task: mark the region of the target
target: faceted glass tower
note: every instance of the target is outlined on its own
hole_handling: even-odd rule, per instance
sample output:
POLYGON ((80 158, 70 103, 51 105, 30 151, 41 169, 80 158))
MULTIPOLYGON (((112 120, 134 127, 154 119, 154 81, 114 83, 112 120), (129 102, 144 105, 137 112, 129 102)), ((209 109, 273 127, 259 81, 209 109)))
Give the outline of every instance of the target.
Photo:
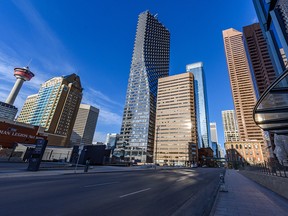
MULTIPOLYGON (((122 147, 122 153, 124 152, 124 157, 144 162, 152 162, 154 140, 155 124, 155 119, 157 92, 158 78, 168 76, 169 70, 170 35, 169 30, 158 21, 157 16, 153 16, 148 10, 139 15, 137 27, 137 31, 134 46, 132 61, 128 83, 126 98, 119 141, 117 143, 117 147, 118 151, 122 147)), ((116 150, 114 155, 118 155, 116 150)))
POLYGON ((195 99, 196 103, 197 123, 198 138, 198 142, 199 148, 202 148, 211 147, 210 135, 209 124, 208 103, 206 89, 206 85, 204 73, 203 64, 202 62, 197 62, 199 63, 190 64, 186 66, 186 71, 188 72, 192 72, 194 76, 195 99))

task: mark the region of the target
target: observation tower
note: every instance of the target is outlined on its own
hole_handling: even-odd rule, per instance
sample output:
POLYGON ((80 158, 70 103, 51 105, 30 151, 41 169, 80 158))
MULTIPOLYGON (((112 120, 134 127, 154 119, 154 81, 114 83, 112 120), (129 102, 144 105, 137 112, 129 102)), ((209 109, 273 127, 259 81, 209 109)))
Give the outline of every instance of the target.
POLYGON ((16 77, 16 81, 6 101, 7 104, 13 105, 16 98, 22 86, 25 81, 29 81, 34 77, 34 73, 31 72, 28 66, 27 67, 19 68, 15 68, 14 71, 14 76, 16 77))

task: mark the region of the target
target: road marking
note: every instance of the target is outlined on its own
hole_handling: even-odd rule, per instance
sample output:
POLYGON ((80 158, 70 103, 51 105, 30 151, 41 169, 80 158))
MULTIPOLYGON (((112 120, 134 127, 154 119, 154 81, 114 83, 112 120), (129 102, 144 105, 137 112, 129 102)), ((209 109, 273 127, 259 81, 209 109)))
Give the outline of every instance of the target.
POLYGON ((178 179, 177 182, 184 180, 188 179, 186 178, 188 177, 182 177, 178 179))
POLYGON ((145 189, 134 192, 120 196, 119 198, 121 198, 125 197, 139 193, 150 190, 152 188, 149 188, 145 189))
POLYGON ((93 187, 106 185, 118 183, 119 182, 111 182, 107 183, 104 183, 92 185, 83 186, 86 187, 93 187))

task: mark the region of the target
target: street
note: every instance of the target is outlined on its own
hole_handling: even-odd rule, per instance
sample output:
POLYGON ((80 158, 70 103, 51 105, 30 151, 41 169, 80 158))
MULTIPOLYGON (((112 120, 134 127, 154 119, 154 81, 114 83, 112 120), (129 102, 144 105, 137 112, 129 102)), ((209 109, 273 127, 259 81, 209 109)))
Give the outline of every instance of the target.
POLYGON ((149 170, 143 171, 104 173, 59 175, 55 176, 35 177, 11 178, 0 179, 0 207, 2 216, 11 215, 101 215, 124 215, 128 216, 133 215, 155 215, 159 216, 176 215, 202 215, 209 204, 212 200, 211 197, 219 182, 219 174, 224 170, 213 168, 198 168, 196 169, 149 170))

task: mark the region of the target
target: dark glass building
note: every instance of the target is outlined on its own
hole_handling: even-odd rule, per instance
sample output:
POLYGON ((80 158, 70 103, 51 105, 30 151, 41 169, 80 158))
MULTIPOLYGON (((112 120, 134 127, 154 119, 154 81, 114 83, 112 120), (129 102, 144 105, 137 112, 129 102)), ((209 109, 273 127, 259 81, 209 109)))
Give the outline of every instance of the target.
POLYGON ((153 160, 154 137, 155 131, 155 120, 157 93, 158 78, 168 76, 169 70, 170 36, 168 29, 157 19, 157 15, 152 15, 148 10, 139 15, 138 19, 137 30, 134 46, 132 61, 128 83, 126 98, 119 141, 118 141, 113 155, 117 157, 122 157, 128 160, 132 160, 144 162, 152 162, 153 160))

